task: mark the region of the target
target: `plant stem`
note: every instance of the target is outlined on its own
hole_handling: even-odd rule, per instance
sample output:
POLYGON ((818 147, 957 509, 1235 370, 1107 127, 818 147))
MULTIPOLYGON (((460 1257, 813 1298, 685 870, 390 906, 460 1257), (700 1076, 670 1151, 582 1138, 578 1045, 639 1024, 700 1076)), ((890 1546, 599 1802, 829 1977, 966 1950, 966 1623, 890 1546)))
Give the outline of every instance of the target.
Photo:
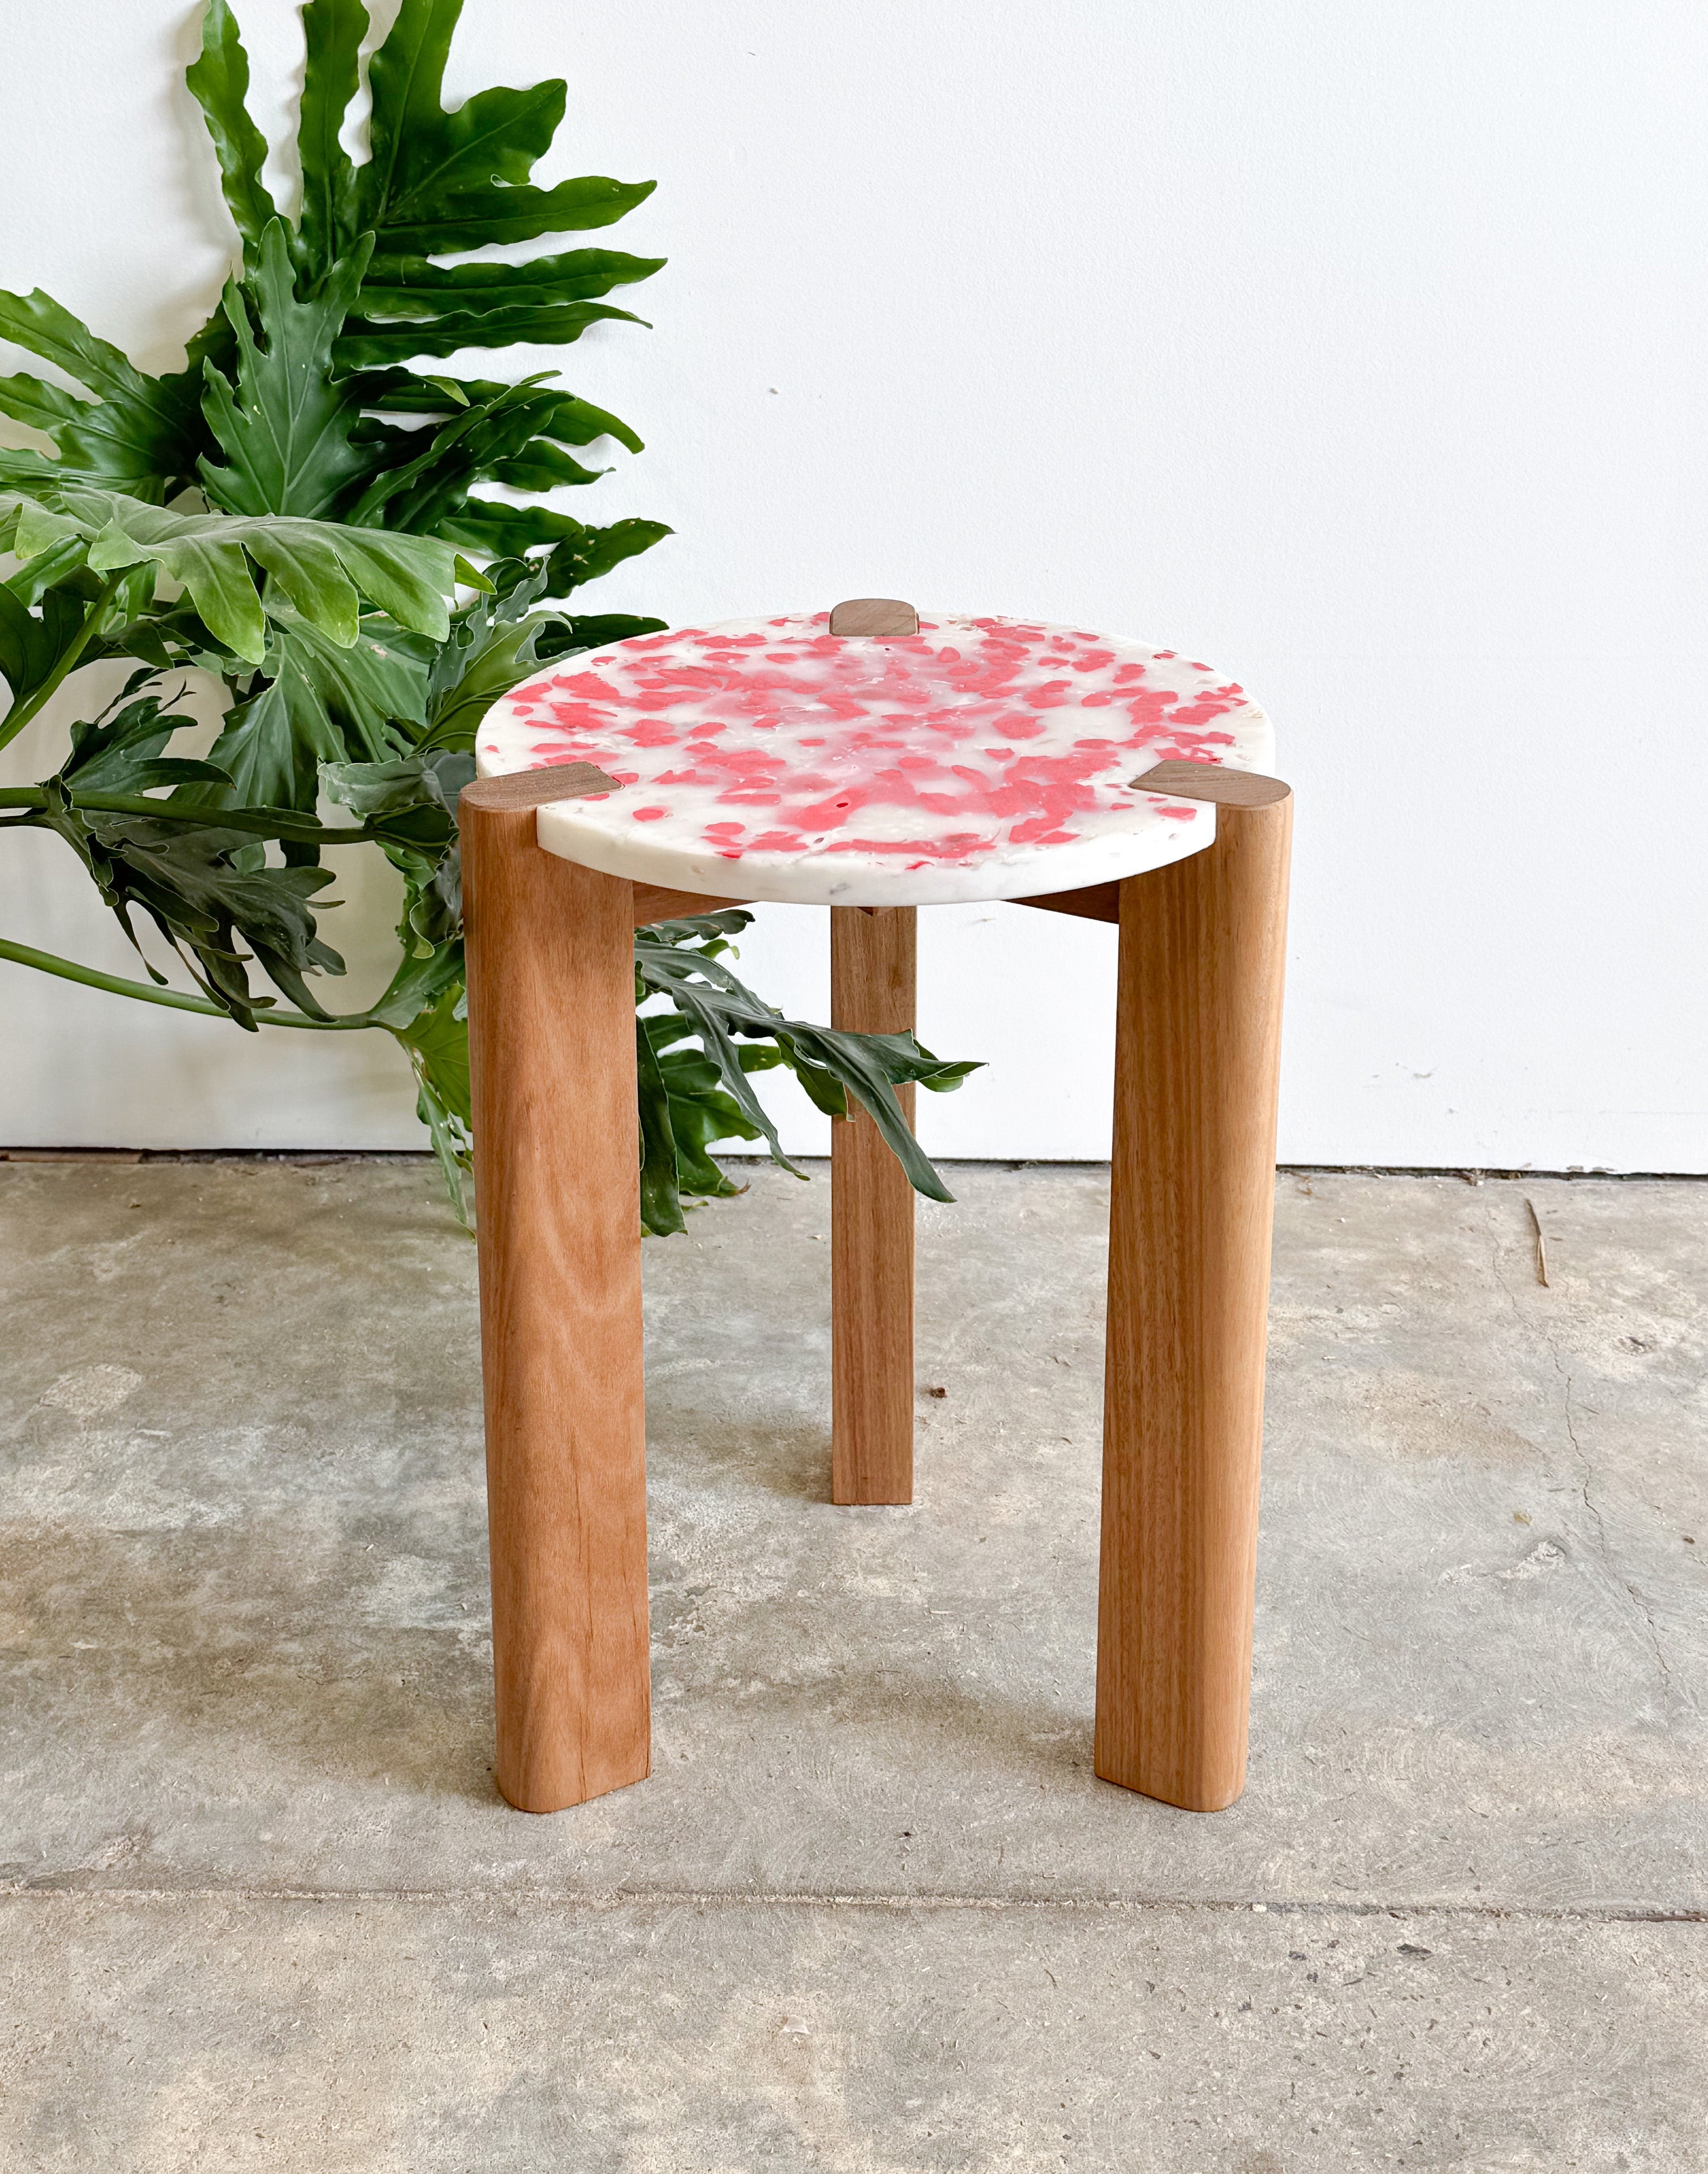
MULTIPOLYGON (((366 826, 323 826, 295 811, 186 805, 138 796, 79 792, 71 787, 72 807, 78 812, 137 815, 200 827, 245 830, 262 836, 316 845, 371 843, 378 834, 366 826)), ((46 808, 46 794, 41 787, 0 787, 0 807, 40 812, 46 808)))
POLYGON ((37 715, 76 667, 118 588, 123 571, 111 576, 87 614, 78 633, 45 679, 31 694, 15 702, 0 723, 0 748, 3 748, 37 715))
MULTIPOLYGON (((156 1004, 226 1019, 232 1015, 207 998, 104 972, 0 937, 0 958, 34 968, 74 982, 156 1004)), ((258 1025, 316 1030, 365 1030, 376 1024, 364 1014, 316 1019, 298 1012, 272 1012, 258 1009, 253 1014, 258 1025)))

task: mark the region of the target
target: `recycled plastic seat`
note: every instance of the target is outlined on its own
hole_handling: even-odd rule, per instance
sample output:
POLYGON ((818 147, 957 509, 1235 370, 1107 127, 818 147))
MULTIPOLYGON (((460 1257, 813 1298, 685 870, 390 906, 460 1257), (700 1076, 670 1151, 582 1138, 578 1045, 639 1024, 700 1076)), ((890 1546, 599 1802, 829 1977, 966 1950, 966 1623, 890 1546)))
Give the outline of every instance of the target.
MULTIPOLYGON (((500 1791, 522 1809, 555 1810, 644 1777, 651 1763, 633 928, 734 903, 774 901, 830 907, 833 1025, 871 1033, 913 1028, 916 908, 996 899, 1120 923, 1095 1766, 1100 1777, 1191 1809, 1219 1809, 1238 1796, 1245 1773, 1291 794, 1273 776, 1270 724, 1236 684, 1174 652, 1056 625, 916 612, 894 600, 862 599, 824 614, 735 622, 643 637, 564 660, 494 706, 478 734, 478 778, 461 798, 500 1791)), ((908 1182, 866 1114, 832 1128, 833 1500, 901 1504, 912 1499, 913 1214, 908 1182)))

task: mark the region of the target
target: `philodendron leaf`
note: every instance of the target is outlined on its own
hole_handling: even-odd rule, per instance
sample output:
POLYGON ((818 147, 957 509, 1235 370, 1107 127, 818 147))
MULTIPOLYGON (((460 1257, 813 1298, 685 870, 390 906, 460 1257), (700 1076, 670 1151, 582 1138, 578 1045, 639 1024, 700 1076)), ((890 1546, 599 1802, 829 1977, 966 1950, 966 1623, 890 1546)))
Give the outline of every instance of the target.
POLYGON ((468 484, 489 474, 495 467, 529 443, 534 429, 531 380, 516 387, 500 387, 455 411, 441 426, 405 434, 386 430, 383 440, 389 462, 349 511, 352 522, 437 533, 446 516, 464 504, 468 484))
POLYGON ((363 284, 359 304, 338 346, 339 359, 350 366, 369 368, 424 353, 447 354, 466 347, 570 343, 593 322, 611 318, 642 322, 597 300, 613 287, 648 279, 664 262, 611 251, 589 250, 539 258, 518 265, 482 262, 441 267, 417 257, 376 257, 363 284))
POLYGON ((235 388, 210 360, 205 366, 204 415, 225 460, 201 459, 198 470, 207 497, 227 512, 252 516, 277 513, 311 519, 325 516, 374 466, 373 456, 351 442, 358 410, 332 376, 332 347, 353 305, 373 242, 366 235, 329 268, 311 301, 298 300, 285 224, 274 219, 260 238, 258 262, 245 282, 228 284, 223 305, 238 345, 235 388))
POLYGON ((305 55, 298 138, 303 192, 295 253, 306 279, 312 282, 350 251, 359 234, 357 171, 339 138, 345 114, 359 88, 359 51, 370 20, 359 0, 311 0, 303 11, 305 55))
POLYGON ((370 763, 397 760, 406 752, 424 705, 424 670, 414 645, 392 630, 382 637, 370 620, 350 649, 333 646, 309 623, 288 619, 272 622, 260 688, 231 711, 209 754, 233 779, 230 793, 198 789, 190 797, 211 806, 224 801, 311 811, 316 803, 318 765, 343 764, 353 754, 370 763))
POLYGON ((441 1106, 465 1126, 471 1124, 468 1048, 466 1021, 456 1017, 462 991, 451 987, 406 1027, 394 1030, 402 1042, 419 1057, 441 1106))
POLYGON ((307 812, 315 806, 315 785, 320 762, 338 759, 343 752, 343 740, 295 654, 288 646, 268 655, 269 673, 250 699, 231 710, 211 753, 230 780, 230 793, 197 787, 184 797, 211 808, 228 797, 234 805, 289 808, 307 812))
MULTIPOLYGON (((652 194, 657 182, 624 183, 608 177, 590 176, 568 180, 549 188, 495 184, 443 192, 411 217, 409 204, 393 211, 384 225, 384 238, 388 246, 408 252, 439 254, 472 250, 489 244, 519 242, 551 233, 592 230, 614 224, 652 194)), ((538 87, 562 94, 562 84, 538 87)))
POLYGON ((295 611, 339 646, 352 646, 358 636, 350 592, 357 590, 407 629, 439 641, 449 632, 449 600, 455 592, 455 550, 438 539, 288 517, 178 514, 116 494, 77 489, 60 494, 64 511, 91 540, 89 566, 100 572, 150 560, 186 588, 209 631, 241 660, 260 665, 266 653, 266 621, 249 561, 262 569, 295 611))
POLYGON ((546 311, 602 297, 616 286, 642 281, 662 268, 665 260, 640 258, 621 252, 588 249, 531 259, 519 264, 479 261, 441 267, 423 257, 390 254, 375 257, 366 271, 359 314, 372 323, 408 323, 431 319, 450 310, 477 316, 499 309, 546 311))
MULTIPOLYGON (((99 527, 92 538, 89 562, 92 571, 106 573, 150 560, 186 589, 208 630, 240 657, 259 662, 265 649, 265 619, 249 565, 239 541, 219 533, 228 523, 191 517, 193 526, 184 525, 184 516, 162 516, 174 525, 165 532, 138 516, 155 511, 137 503, 99 527)), ((95 493, 76 493, 73 502, 92 500, 95 493)))
POLYGON ((246 258, 258 251, 263 230, 278 214, 261 176, 268 147, 246 107, 249 76, 248 62, 235 19, 225 0, 209 0, 203 19, 203 51, 186 72, 186 82, 203 111, 220 166, 223 193, 244 245, 246 258))
POLYGON ((321 787, 327 798, 365 819, 397 812, 426 803, 429 796, 420 758, 413 755, 381 762, 322 764, 321 770, 321 787))
MULTIPOLYGON (((141 909, 186 960, 203 987, 239 1024, 253 1028, 255 1010, 273 1001, 251 993, 239 945, 241 938, 275 984, 311 1016, 326 1016, 303 979, 311 971, 342 974, 344 962, 318 936, 309 900, 332 879, 327 872, 311 867, 271 868, 255 865, 252 834, 147 818, 85 815, 74 807, 62 780, 49 781, 46 819, 82 857, 106 903, 141 955, 132 915, 141 909)), ((150 963, 151 978, 164 979, 150 963)))
POLYGON ((467 1024, 462 1014, 462 986, 456 981, 408 1022, 391 1028, 409 1057, 418 1083, 418 1115, 428 1129, 446 1188, 465 1228, 471 1227, 463 1194, 463 1179, 471 1165, 471 1125, 467 1024))
POLYGON ((26 568, 46 554, 60 554, 68 545, 78 544, 75 564, 82 564, 87 554, 88 538, 82 527, 72 517, 28 497, 0 497, 0 549, 13 552, 26 568))
POLYGON ((546 625, 536 642, 536 661, 542 666, 581 650, 606 647, 614 643, 664 630, 664 621, 631 614, 603 614, 554 615, 546 625))
POLYGON ((519 556, 543 544, 549 547, 543 562, 548 573, 544 594, 562 597, 673 533, 665 523, 632 518, 595 527, 547 508, 513 506, 468 496, 461 508, 441 521, 439 532, 455 544, 498 555, 519 556))
MULTIPOLYGON (((224 785, 230 781, 223 770, 207 761, 165 756, 162 750, 179 728, 193 728, 196 720, 186 714, 162 711, 161 696, 150 694, 119 702, 109 716, 71 726, 72 754, 59 776, 73 795, 94 792, 138 794, 153 787, 205 782, 224 785)), ((133 676, 124 693, 130 695, 151 675, 146 671, 133 676)))
POLYGON ((834 1116, 846 1117, 850 1097, 871 1115, 918 1192, 941 1201, 953 1198, 914 1138, 892 1090, 914 1081, 936 1091, 951 1091, 977 1064, 939 1061, 910 1034, 861 1036, 788 1019, 754 995, 713 955, 723 938, 747 925, 752 917, 738 908, 635 932, 636 983, 646 992, 662 995, 694 1030, 729 1096, 780 1165, 801 1176, 782 1150, 775 1127, 749 1084, 735 1037, 746 1036, 771 1041, 817 1106, 834 1116))
POLYGON ((495 621, 484 616, 459 630, 468 641, 449 644, 440 653, 430 684, 428 743, 435 749, 472 749, 475 730, 490 705, 537 669, 535 646, 546 622, 539 618, 495 621))
MULTIPOLYGON (((637 1019, 637 1068, 640 1079, 642 1159, 640 1188, 642 1226, 652 1235, 671 1235, 685 1228, 681 1205, 683 1195, 729 1198, 742 1191, 718 1166, 710 1153, 713 1144, 729 1138, 755 1139, 761 1136, 722 1086, 719 1068, 696 1046, 680 1046, 695 1031, 690 1023, 673 1012, 637 1019)), ((745 1060, 759 1056, 758 1049, 742 1052, 745 1060)))
MULTIPOLYGON (((365 373, 351 383, 365 407, 386 413, 443 416, 519 389, 498 381, 457 380, 441 376, 421 376, 399 368, 365 373)), ((528 395, 533 430, 538 436, 567 446, 583 446, 606 435, 612 435, 633 453, 645 449, 639 435, 617 416, 578 397, 538 385, 528 395)))
MULTIPOLYGON (((341 141, 359 90, 359 55, 369 19, 359 0, 311 0, 304 14, 306 57, 298 131, 303 203, 298 224, 268 239, 278 213, 261 180, 267 148, 245 105, 249 68, 226 0, 210 0, 190 84, 206 115, 250 273, 242 294, 227 297, 230 341, 206 387, 206 419, 224 457, 206 454, 200 473, 214 501, 233 512, 305 514, 451 538, 504 554, 570 541, 569 530, 495 521, 470 489, 487 482, 533 493, 593 481, 599 473, 564 451, 607 431, 637 452, 640 441, 617 419, 565 393, 537 399, 526 416, 491 412, 499 388, 419 378, 397 366, 414 357, 527 342, 565 344, 603 319, 640 320, 601 299, 613 289, 651 278, 662 261, 592 248, 513 262, 435 261, 500 243, 608 225, 644 200, 654 186, 585 176, 540 189, 530 177, 565 114, 565 84, 487 89, 447 112, 441 86, 462 0, 403 0, 370 66, 369 160, 355 166, 341 141), (422 409, 422 395, 440 412, 484 405, 478 426, 419 441, 382 417, 422 409), (320 351, 330 327, 333 365, 354 376, 334 380, 320 351), (314 351, 306 364, 283 359, 293 341, 314 351), (355 257, 375 252, 354 277, 355 257)), ((603 570, 576 550, 554 552, 549 592, 559 595, 603 570)), ((37 488, 36 455, 0 453, 0 479, 37 488)), ((656 522, 627 529, 627 550, 642 549, 666 532, 656 522)), ((16 399, 38 417, 55 404, 42 391, 20 390, 16 399)))
POLYGON ((64 587, 50 588, 42 597, 39 617, 12 585, 0 583, 0 673, 14 704, 20 703, 51 681, 67 652, 82 640, 89 607, 84 600, 64 587))
POLYGON ((680 1201, 677 1148, 673 1128, 669 1094, 660 1064, 657 1050, 648 1033, 648 1021, 637 1016, 635 1025, 638 1110, 640 1149, 640 1207, 642 1228, 654 1236, 682 1234, 686 1227, 680 1201))
POLYGON ((450 113, 442 105, 442 78, 462 0, 403 0, 392 28, 370 63, 372 157, 360 174, 360 225, 378 234, 382 251, 425 256, 468 251, 500 241, 526 241, 543 234, 611 224, 650 193, 654 183, 626 185, 601 177, 583 177, 544 191, 528 184, 533 165, 549 146, 565 106, 566 85, 558 79, 523 89, 489 89, 450 113))
POLYGON ((392 325, 353 319, 337 346, 340 365, 354 370, 403 362, 419 354, 448 355, 474 345, 561 344, 574 341, 592 322, 614 320, 644 324, 635 314, 604 303, 576 303, 542 308, 498 306, 483 311, 448 311, 438 317, 392 325))
MULTIPOLYGON (((64 371, 95 397, 85 400, 28 376, 0 379, 0 410, 51 436, 60 458, 31 471, 46 482, 78 481, 118 489, 157 501, 193 477, 202 435, 188 373, 158 379, 138 371, 124 355, 39 289, 25 296, 0 291, 0 335, 64 371)), ((8 456, 14 481, 24 482, 25 475, 14 465, 24 456, 8 456)))

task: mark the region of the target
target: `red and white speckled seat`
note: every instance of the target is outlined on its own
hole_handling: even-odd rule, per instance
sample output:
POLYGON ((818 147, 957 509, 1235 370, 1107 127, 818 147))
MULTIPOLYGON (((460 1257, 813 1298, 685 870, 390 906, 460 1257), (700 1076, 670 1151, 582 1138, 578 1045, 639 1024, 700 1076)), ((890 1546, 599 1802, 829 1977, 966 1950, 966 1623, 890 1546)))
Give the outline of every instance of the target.
POLYGON ((1273 769, 1273 736, 1265 714, 1225 675, 1170 650, 1056 625, 992 617, 922 614, 911 636, 840 637, 819 614, 717 624, 647 636, 577 656, 519 687, 488 712, 477 742, 483 777, 585 760, 625 789, 540 807, 538 843, 580 865, 645 884, 742 900, 872 906, 1023 898, 1129 878, 1208 846, 1215 833, 1213 806, 1133 787, 1157 763, 1181 760, 1263 772, 1273 769))
MULTIPOLYGON (((1188 1808, 1216 1809, 1239 1793, 1246 1757, 1290 797, 1273 776, 1269 724, 1236 684, 1175 652, 1056 625, 945 614, 869 598, 824 614, 754 619, 641 638, 565 661, 495 705, 478 733, 478 777, 460 799, 486 1409, 500 1787, 517 1806, 554 1810, 642 1777, 650 1762, 634 929, 733 900, 830 906, 833 1026, 882 1035, 912 1029, 916 906, 1000 898, 1120 923, 1095 1767, 1099 1776, 1188 1808)), ((830 1491, 839 1503, 909 1502, 913 1479, 913 1212, 906 1176, 868 1113, 832 1128, 830 1491)))

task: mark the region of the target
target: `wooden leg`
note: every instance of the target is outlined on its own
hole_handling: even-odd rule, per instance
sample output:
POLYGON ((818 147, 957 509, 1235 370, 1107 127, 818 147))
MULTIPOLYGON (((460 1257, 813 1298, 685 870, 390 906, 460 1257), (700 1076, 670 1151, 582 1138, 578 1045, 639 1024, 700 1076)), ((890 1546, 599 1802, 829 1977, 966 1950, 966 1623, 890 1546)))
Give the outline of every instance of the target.
POLYGON ((481 807, 478 786, 461 803, 497 1717, 497 1786, 511 1804, 532 1812, 556 1810, 643 1778, 650 1768, 650 1697, 631 885, 576 866, 537 847, 532 808, 481 807))
POLYGON ((1206 852, 1122 884, 1095 1770, 1102 1777, 1189 1809, 1219 1810, 1239 1796, 1245 1777, 1274 1168, 1278 1068, 1292 802, 1281 786, 1269 805, 1218 808, 1216 841, 1206 852))
MULTIPOLYGON (((832 1175, 833 1439, 832 1499, 837 1504, 907 1504, 912 1500, 914 1367, 914 1209, 911 1187, 870 1117, 862 1112, 833 1127, 832 1175)), ((831 910, 832 1025, 853 1031, 891 1033, 912 1030, 916 1015, 916 911, 900 908, 831 910)), ((910 1124, 913 1122, 915 1090, 911 1085, 895 1090, 910 1124)))

